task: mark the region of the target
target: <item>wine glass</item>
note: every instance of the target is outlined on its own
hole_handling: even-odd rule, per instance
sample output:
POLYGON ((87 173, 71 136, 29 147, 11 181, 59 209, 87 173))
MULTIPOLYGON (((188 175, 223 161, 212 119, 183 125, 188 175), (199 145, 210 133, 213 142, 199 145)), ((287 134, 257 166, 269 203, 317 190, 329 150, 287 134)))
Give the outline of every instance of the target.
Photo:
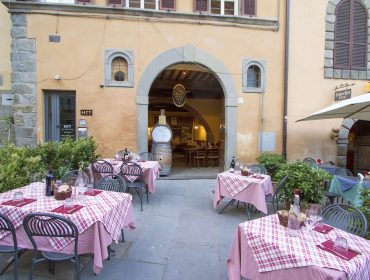
POLYGON ((315 226, 315 210, 311 208, 310 208, 306 210, 305 215, 306 215, 304 223, 305 223, 306 229, 309 232, 311 232, 315 226))

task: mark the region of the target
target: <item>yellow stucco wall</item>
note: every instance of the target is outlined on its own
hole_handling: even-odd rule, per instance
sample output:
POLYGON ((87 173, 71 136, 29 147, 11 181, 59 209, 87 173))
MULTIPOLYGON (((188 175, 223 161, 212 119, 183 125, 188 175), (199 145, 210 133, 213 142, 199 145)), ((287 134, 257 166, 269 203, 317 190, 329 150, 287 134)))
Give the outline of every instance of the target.
MULTIPOLYGON (((40 141, 44 140, 43 124, 43 90, 76 90, 77 121, 81 118, 79 115, 80 109, 93 109, 93 117, 81 117, 88 121, 89 135, 94 136, 99 146, 98 151, 104 156, 112 156, 116 150, 126 146, 136 147, 136 102, 137 86, 143 71, 156 56, 168 50, 190 44, 205 51, 218 58, 232 74, 238 97, 243 98, 243 103, 238 105, 238 125, 237 129, 238 154, 244 161, 253 162, 258 154, 258 138, 261 96, 260 94, 242 93, 242 61, 245 57, 263 59, 267 62, 266 90, 264 101, 264 130, 277 133, 277 152, 281 152, 282 115, 283 45, 283 31, 274 32, 269 30, 263 30, 207 25, 156 22, 149 22, 142 20, 109 19, 97 17, 84 17, 62 16, 44 15, 31 14, 26 17, 29 24, 28 31, 29 37, 36 39, 37 51, 37 125, 38 131, 37 136, 40 141), (104 79, 104 48, 131 49, 134 53, 134 88, 99 88, 104 79), (48 36, 57 32, 61 37, 61 43, 48 43, 48 36), (57 73, 62 78, 58 82, 53 79, 57 73)), ((261 11, 270 11, 272 18, 277 15, 277 7, 266 1, 261 1, 266 7, 257 7, 261 11)))
POLYGON ((366 92, 367 81, 335 79, 324 79, 324 75, 325 23, 326 10, 328 1, 316 1, 314 6, 310 0, 300 0, 298 4, 296 1, 291 1, 291 42, 289 71, 290 75, 289 80, 288 130, 288 159, 293 160, 298 159, 302 159, 306 156, 314 158, 319 158, 325 161, 335 161, 336 151, 336 141, 330 138, 330 133, 333 128, 339 128, 343 120, 341 119, 309 121, 296 123, 296 121, 334 103, 334 91, 335 87, 346 83, 350 84, 355 83, 352 87, 352 96, 356 96, 366 92))
POLYGON ((2 86, 0 83, 0 90, 11 90, 11 63, 10 59, 11 37, 11 23, 10 16, 7 11, 7 8, 0 3, 0 39, 1 37, 0 44, 0 75, 2 75, 3 82, 2 86))

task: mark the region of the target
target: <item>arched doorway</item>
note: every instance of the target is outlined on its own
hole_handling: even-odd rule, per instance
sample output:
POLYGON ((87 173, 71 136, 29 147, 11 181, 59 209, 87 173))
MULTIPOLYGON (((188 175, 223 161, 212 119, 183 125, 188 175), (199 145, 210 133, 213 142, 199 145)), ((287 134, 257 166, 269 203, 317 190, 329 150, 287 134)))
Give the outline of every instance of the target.
POLYGON ((140 152, 148 150, 148 117, 149 93, 153 83, 157 77, 162 71, 171 66, 177 64, 191 64, 200 65, 207 68, 214 74, 220 85, 224 94, 225 130, 225 164, 228 164, 236 151, 237 107, 237 97, 233 79, 230 73, 221 61, 212 55, 191 45, 187 45, 176 49, 169 50, 159 55, 150 62, 143 73, 139 82, 137 98, 137 147, 140 152))
POLYGON ((370 170, 370 122, 366 121, 350 119, 345 119, 343 122, 339 131, 337 143, 337 165, 339 166, 346 167, 355 174, 370 170))

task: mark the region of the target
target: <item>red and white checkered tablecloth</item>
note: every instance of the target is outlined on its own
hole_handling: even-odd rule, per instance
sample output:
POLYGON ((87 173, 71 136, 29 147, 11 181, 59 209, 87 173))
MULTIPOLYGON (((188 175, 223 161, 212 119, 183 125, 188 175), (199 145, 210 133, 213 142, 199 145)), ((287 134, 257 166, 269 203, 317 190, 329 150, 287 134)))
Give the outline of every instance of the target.
MULTIPOLYGON (((102 193, 96 196, 84 196, 81 201, 76 200, 76 204, 83 202, 84 207, 78 211, 72 214, 57 214, 68 218, 75 223, 80 234, 96 222, 101 222, 112 237, 113 240, 118 241, 120 232, 124 225, 124 220, 127 214, 127 211, 131 203, 132 198, 131 194, 114 192, 103 191, 102 193)), ((50 212, 54 209, 64 204, 64 201, 55 200, 54 197, 45 197, 45 183, 34 183, 33 184, 0 195, 0 203, 12 199, 15 191, 22 191, 25 198, 37 198, 35 202, 26 205, 22 207, 17 207, 0 205, 0 212, 8 216, 16 228, 21 226, 23 219, 28 213, 43 212, 50 212)), ((65 238, 49 238, 50 243, 54 249, 59 251, 72 241, 65 238)), ((6 235, 0 232, 0 239, 6 235)))
POLYGON ((277 215, 271 215, 266 217, 246 222, 241 224, 244 233, 244 237, 252 248, 253 254, 259 268, 259 272, 264 272, 291 268, 295 267, 316 266, 330 268, 343 271, 347 274, 348 278, 357 280, 370 279, 370 242, 364 239, 337 229, 336 229, 325 235, 316 232, 308 233, 302 228, 298 237, 290 237, 287 229, 280 225, 277 215), (328 239, 335 240, 337 235, 343 236, 348 240, 349 246, 363 253, 357 256, 350 261, 347 261, 336 256, 317 247, 316 245, 321 243, 328 239))
MULTIPOLYGON (((154 169, 155 174, 157 172, 159 176, 159 171, 160 167, 159 163, 156 161, 145 161, 141 162, 134 162, 137 164, 141 167, 143 174, 144 174, 146 170, 153 169, 154 169)), ((122 163, 122 161, 111 160, 107 160, 112 164, 114 170, 114 174, 119 174, 122 163)), ((131 182, 133 182, 139 177, 137 176, 130 176, 126 175, 125 177, 131 182)))
POLYGON ((232 197, 239 193, 249 186, 252 182, 252 180, 246 176, 240 176, 240 175, 233 173, 228 172, 230 171, 225 171, 225 172, 218 174, 218 178, 226 188, 232 197))

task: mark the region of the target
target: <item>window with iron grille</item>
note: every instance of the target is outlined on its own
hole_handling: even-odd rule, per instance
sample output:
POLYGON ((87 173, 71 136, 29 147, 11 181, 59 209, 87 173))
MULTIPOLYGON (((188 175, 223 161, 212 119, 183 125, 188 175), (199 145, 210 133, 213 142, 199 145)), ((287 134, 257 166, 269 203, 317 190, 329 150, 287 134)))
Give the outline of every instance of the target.
POLYGON ((242 9, 242 13, 243 15, 256 16, 256 0, 241 0, 242 9))
POLYGON ((160 0, 160 9, 167 10, 175 10, 176 8, 176 1, 174 0, 160 0))
POLYGON ((132 50, 114 49, 105 49, 105 86, 110 87, 134 87, 134 58, 132 50))
POLYGON ((107 5, 110 6, 123 6, 124 3, 123 0, 107 0, 107 5))
POLYGON ((337 5, 335 13, 334 48, 334 69, 365 70, 367 69, 367 40, 368 26, 367 22, 368 16, 366 8, 360 0, 343 0, 337 5))
POLYGON ((194 11, 199 12, 208 12, 209 5, 208 0, 194 0, 194 11))

